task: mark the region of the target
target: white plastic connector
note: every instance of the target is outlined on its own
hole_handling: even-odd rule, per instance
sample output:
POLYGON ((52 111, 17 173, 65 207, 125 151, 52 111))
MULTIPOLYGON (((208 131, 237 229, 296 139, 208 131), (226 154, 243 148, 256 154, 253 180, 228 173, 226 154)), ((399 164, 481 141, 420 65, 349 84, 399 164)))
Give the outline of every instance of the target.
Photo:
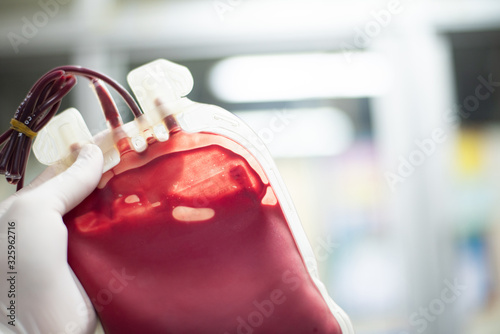
POLYGON ((76 145, 80 146, 92 142, 92 136, 87 127, 80 113, 74 108, 70 108, 56 116, 39 132, 33 145, 34 154, 40 163, 47 165, 51 165, 64 160, 71 155, 72 151, 76 148, 76 145))
POLYGON ((164 112, 173 113, 177 113, 179 108, 183 103, 183 98, 191 92, 194 84, 193 78, 189 70, 184 66, 162 59, 158 59, 135 69, 130 72, 127 77, 128 82, 134 93, 143 111, 151 120, 153 125, 160 123, 168 115, 164 112), (161 110, 157 107, 159 101, 168 107, 161 110))
MULTIPOLYGON (((51 119, 51 121, 39 132, 33 145, 33 150, 36 157, 39 162, 46 165, 51 165, 61 162, 70 165, 75 159, 73 152, 78 147, 88 143, 95 143, 91 133, 89 131, 83 118, 77 109, 73 108, 69 108, 51 119)), ((113 139, 109 133, 103 136, 100 136, 99 143, 97 143, 103 152, 104 158, 104 167, 103 172, 105 172, 118 164, 120 160, 120 156, 114 146, 113 139)))

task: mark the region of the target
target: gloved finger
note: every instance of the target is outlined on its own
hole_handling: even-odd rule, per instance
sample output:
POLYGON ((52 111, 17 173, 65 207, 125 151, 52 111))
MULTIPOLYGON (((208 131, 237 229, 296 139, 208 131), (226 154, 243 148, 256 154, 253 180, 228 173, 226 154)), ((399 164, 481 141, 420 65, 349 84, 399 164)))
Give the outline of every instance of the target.
POLYGON ((49 166, 37 176, 27 185, 20 190, 18 192, 19 195, 37 188, 39 186, 48 180, 51 179, 62 172, 66 169, 67 169, 67 166, 61 163, 59 163, 49 166))
POLYGON ((101 151, 98 146, 91 144, 86 144, 81 149, 76 161, 65 171, 51 179, 46 181, 33 191, 39 193, 41 198, 43 198, 45 203, 62 215, 69 211, 79 203, 93 191, 97 185, 102 175, 103 167, 103 156, 101 151))
MULTIPOLYGON (((29 184, 19 191, 21 192, 30 190, 37 187, 41 184, 59 174, 68 168, 65 164, 61 163, 57 163, 48 167, 29 184)), ((93 142, 97 145, 101 144, 109 135, 111 130, 105 129, 93 136, 93 142)), ((75 157, 78 154, 73 153, 75 157)))
POLYGON ((12 203, 25 194, 35 189, 46 181, 52 178, 67 169, 67 166, 61 163, 57 163, 48 167, 37 176, 27 185, 4 200, 0 204, 0 216, 2 216, 10 207, 12 203))
MULTIPOLYGON (((32 180, 29 184, 19 191, 19 195, 24 192, 29 191, 37 187, 42 184, 46 181, 54 177, 62 172, 67 169, 67 166, 61 163, 57 163, 48 167, 39 175, 32 180)), ((106 129, 93 136, 93 141, 98 145, 103 142, 108 135, 109 137, 110 129, 106 129)))
MULTIPOLYGON (((0 203, 0 216, 2 216, 9 208, 14 201, 22 195, 35 189, 46 181, 51 179, 64 171, 69 167, 62 163, 58 163, 53 165, 49 166, 37 176, 27 185, 1 202, 0 203)), ((95 135, 93 139, 96 144, 101 143, 109 134, 109 129, 107 129, 102 131, 95 135)), ((76 156, 78 154, 72 153, 76 156)))

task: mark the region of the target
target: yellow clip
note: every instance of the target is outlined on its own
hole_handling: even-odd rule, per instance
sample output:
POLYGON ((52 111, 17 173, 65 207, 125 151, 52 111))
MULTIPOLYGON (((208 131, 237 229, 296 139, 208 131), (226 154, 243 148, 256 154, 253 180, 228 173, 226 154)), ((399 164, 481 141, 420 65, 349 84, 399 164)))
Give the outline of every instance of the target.
POLYGON ((27 126, 23 123, 15 119, 11 119, 10 123, 11 125, 11 129, 15 130, 16 131, 25 135, 31 139, 33 139, 37 134, 37 133, 33 131, 27 126))

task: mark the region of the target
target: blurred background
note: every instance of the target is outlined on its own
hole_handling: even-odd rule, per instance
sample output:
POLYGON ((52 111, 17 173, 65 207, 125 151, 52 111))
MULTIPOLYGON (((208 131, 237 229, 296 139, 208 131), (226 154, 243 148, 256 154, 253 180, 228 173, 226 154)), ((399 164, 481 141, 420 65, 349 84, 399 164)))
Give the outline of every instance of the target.
MULTIPOLYGON (((168 0, 0 0, 0 131, 6 131, 13 113, 37 78, 55 66, 70 64, 80 65, 104 72, 126 85, 126 75, 131 69, 160 57, 188 66, 196 80, 190 99, 218 105, 244 118, 269 147, 289 189, 318 260, 321 276, 334 300, 350 315, 358 334, 456 333, 465 334, 500 333, 500 158, 497 147, 500 142, 500 2, 496 0, 349 0, 168 0)), ((76 106, 83 114, 93 134, 106 127, 97 102, 82 79, 64 102, 63 107, 76 106)), ((30 158, 28 180, 45 168, 30 158)), ((5 180, 0 186, 2 199, 15 190, 5 180)), ((129 110, 117 99, 125 119, 131 119, 129 110)))

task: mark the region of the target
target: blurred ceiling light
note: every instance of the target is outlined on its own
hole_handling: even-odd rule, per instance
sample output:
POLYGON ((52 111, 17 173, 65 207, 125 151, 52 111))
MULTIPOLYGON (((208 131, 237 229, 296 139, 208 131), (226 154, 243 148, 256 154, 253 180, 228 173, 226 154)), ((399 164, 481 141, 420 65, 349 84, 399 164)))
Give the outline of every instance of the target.
POLYGON ((313 108, 309 109, 262 110, 233 112, 249 125, 268 148, 273 157, 305 157, 330 156, 342 153, 351 145, 354 139, 354 125, 345 112, 332 108, 313 108))
POLYGON ((215 64, 209 75, 210 86, 215 96, 224 101, 234 103, 274 101, 288 101, 308 99, 335 98, 369 97, 381 95, 388 90, 391 78, 390 67, 385 58, 378 54, 370 52, 357 52, 348 56, 341 53, 320 53, 244 56, 227 58, 215 64))

